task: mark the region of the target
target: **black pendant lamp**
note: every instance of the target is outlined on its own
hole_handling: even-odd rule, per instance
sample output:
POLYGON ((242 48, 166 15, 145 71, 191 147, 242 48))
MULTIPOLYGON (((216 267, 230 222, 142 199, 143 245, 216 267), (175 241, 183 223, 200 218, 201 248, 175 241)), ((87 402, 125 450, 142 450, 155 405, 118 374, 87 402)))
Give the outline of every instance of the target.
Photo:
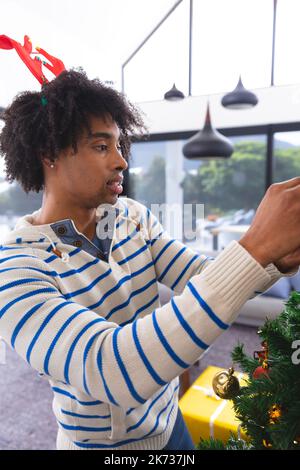
POLYGON ((258 99, 256 95, 252 92, 246 89, 243 84, 240 75, 238 83, 235 89, 231 92, 227 94, 223 97, 221 102, 223 106, 229 109, 244 109, 254 107, 258 103, 258 99))
POLYGON ((230 140, 225 137, 215 129, 212 127, 210 115, 209 105, 208 103, 205 121, 204 128, 198 132, 187 141, 183 147, 183 153, 186 158, 191 159, 221 158, 229 158, 233 152, 233 146, 230 140))
POLYGON ((164 99, 171 101, 175 101, 179 100, 184 99, 184 95, 181 91, 176 88, 175 83, 174 83, 172 88, 164 94, 164 99))

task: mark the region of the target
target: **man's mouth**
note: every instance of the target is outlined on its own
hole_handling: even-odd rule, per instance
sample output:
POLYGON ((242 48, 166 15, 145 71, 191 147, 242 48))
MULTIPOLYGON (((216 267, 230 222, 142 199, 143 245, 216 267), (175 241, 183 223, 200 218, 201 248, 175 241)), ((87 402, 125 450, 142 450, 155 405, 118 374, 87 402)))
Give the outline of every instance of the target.
POLYGON ((123 192, 123 188, 122 184, 123 182, 123 178, 122 176, 118 176, 108 181, 107 184, 108 187, 113 193, 118 195, 122 193, 123 192))

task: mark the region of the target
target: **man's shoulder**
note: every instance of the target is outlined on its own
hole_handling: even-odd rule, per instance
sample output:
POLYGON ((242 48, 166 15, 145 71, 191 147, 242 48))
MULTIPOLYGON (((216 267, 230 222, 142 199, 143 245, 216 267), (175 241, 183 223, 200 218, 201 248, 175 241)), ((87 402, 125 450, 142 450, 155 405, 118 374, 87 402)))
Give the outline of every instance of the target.
POLYGON ((146 206, 140 202, 134 199, 126 197, 120 197, 118 200, 118 207, 123 213, 123 215, 128 216, 133 218, 137 217, 141 217, 146 215, 148 210, 146 206))
MULTIPOLYGON (((2 243, 4 244, 0 244, 0 265, 7 267, 11 266, 15 268, 33 267, 37 267, 37 265, 44 264, 42 256, 38 256, 37 251, 33 246, 26 244, 6 244, 2 243)), ((49 256, 49 253, 46 254, 49 256)))
POLYGON ((0 254, 1 258, 5 257, 9 254, 10 255, 17 255, 28 254, 33 255, 33 250, 32 246, 30 246, 20 243, 13 244, 9 243, 1 243, 0 246, 0 254))

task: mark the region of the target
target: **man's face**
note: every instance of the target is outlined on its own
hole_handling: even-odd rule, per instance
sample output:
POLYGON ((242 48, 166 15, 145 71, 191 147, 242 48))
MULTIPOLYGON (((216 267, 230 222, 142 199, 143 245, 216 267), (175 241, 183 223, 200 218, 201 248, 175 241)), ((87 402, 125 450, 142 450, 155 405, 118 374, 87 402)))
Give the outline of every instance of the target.
POLYGON ((86 130, 78 142, 78 150, 75 155, 72 148, 68 149, 59 157, 57 173, 56 172, 57 183, 63 190, 64 195, 70 202, 85 208, 94 208, 103 203, 115 204, 119 195, 122 191, 122 172, 127 169, 127 162, 122 156, 119 141, 120 134, 118 126, 111 118, 103 119, 104 118, 91 117, 90 122, 91 131, 90 135, 86 130))

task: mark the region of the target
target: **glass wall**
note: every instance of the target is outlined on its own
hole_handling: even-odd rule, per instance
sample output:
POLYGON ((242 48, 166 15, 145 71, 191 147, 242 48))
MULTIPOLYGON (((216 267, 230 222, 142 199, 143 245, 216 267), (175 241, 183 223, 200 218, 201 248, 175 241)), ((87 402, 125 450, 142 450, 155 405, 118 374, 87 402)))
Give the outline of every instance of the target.
POLYGON ((298 56, 300 40, 299 18, 300 12, 300 4, 299 0, 278 0, 277 7, 276 43, 275 50, 275 66, 274 79, 275 85, 286 85, 300 82, 300 70, 298 56))
POLYGON ((231 91, 237 84, 240 73, 244 84, 248 88, 266 87, 270 85, 271 73, 272 37, 273 0, 208 0, 198 0, 194 2, 193 23, 193 54, 192 95, 199 95, 231 91))
POLYGON ((266 135, 250 135, 252 136, 230 137, 234 145, 234 154, 228 159, 211 159, 192 162, 184 158, 185 177, 183 183, 185 204, 194 203, 204 203, 204 218, 196 221, 197 234, 200 240, 195 243, 205 249, 222 249, 231 239, 239 239, 251 223, 257 207, 265 192, 266 148, 266 135))
MULTIPOLYGON (((171 220, 165 220, 165 227, 171 235, 199 249, 208 250, 215 248, 221 249, 232 239, 239 239, 251 221, 257 207, 265 192, 266 170, 266 135, 260 135, 230 137, 235 149, 233 155, 227 160, 188 160, 183 157, 182 150, 185 140, 180 139, 176 140, 140 142, 133 144, 129 161, 130 189, 130 196, 155 211, 160 206, 169 206, 173 212, 171 220)), ((37 194, 32 192, 27 195, 17 183, 10 184, 5 180, 4 161, 0 158, 0 230, 2 235, 12 228, 18 218, 39 208, 42 203, 42 193, 37 194)), ((273 182, 282 181, 300 175, 300 130, 291 132, 278 132, 274 134, 274 165, 273 182)), ((159 219, 163 223, 163 212, 158 212, 159 219)))
MULTIPOLYGON (((23 190, 20 185, 15 182, 11 184, 8 183, 5 178, 5 163, 3 157, 0 157, 0 239, 15 226, 17 219, 21 216, 32 212, 40 207, 42 202, 42 193, 37 194, 32 192, 27 195, 23 190)), ((0 120, 0 133, 3 126, 3 121, 0 120)))
MULTIPOLYGON (((193 5, 192 32, 192 86, 191 95, 201 95, 228 92, 234 88, 240 75, 246 88, 254 89, 271 86, 273 35, 274 0, 194 0, 193 5)), ((165 22, 154 34, 125 68, 125 92, 131 99, 138 102, 163 99, 163 95, 175 81, 178 88, 187 93, 188 86, 189 10, 189 0, 184 0, 165 22)), ((274 85, 288 85, 300 82, 300 69, 297 58, 300 40, 299 18, 300 12, 300 0, 277 0, 277 6, 274 66, 274 85)))
POLYGON ((274 182, 283 181, 300 175, 300 131, 295 131, 293 132, 280 132, 274 134, 274 182))
POLYGON ((158 218, 168 232, 176 238, 182 239, 182 223, 183 191, 180 185, 184 175, 182 165, 183 156, 182 151, 183 141, 179 140, 169 140, 171 141, 149 142, 137 143, 132 145, 131 154, 129 161, 130 196, 147 206, 158 218))
POLYGON ((130 195, 135 199, 144 204, 150 208, 151 204, 156 203, 160 204, 165 203, 166 199, 166 141, 156 142, 133 144, 131 148, 131 156, 129 160, 130 188, 130 195))
MULTIPOLYGON (((234 144, 234 152, 230 159, 210 160, 189 160, 184 158, 182 151, 185 140, 139 143, 133 144, 132 155, 130 162, 130 195, 150 208, 152 204, 161 204, 165 203, 170 206, 176 204, 176 226, 178 235, 181 226, 181 236, 175 237, 182 239, 185 243, 202 250, 222 249, 231 239, 239 239, 252 221, 255 211, 265 192, 267 138, 264 134, 247 136, 229 137, 234 144)), ((166 227, 174 237, 172 229, 166 227)))
POLYGON ((165 92, 172 88, 174 81, 177 87, 186 95, 188 94, 188 69, 189 21, 189 2, 183 1, 173 12, 137 54, 128 64, 124 70, 125 93, 131 101, 139 102, 155 100, 162 100, 165 92))

